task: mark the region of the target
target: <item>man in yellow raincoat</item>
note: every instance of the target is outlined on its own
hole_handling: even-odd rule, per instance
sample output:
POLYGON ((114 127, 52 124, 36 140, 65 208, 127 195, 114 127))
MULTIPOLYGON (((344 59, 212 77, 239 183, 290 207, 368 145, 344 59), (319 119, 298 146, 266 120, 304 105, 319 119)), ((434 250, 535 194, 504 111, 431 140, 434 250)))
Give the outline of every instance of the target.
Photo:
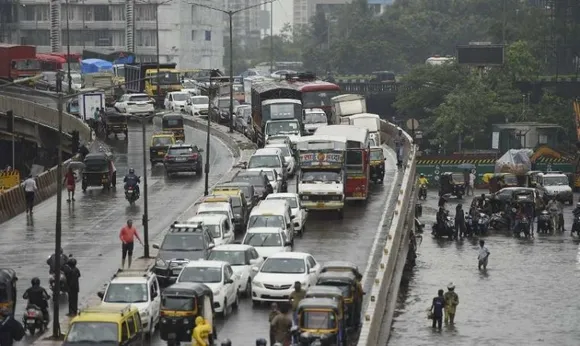
POLYGON ((456 311, 456 308, 459 303, 459 299, 457 293, 454 292, 455 286, 453 283, 449 283, 448 287, 448 291, 444 294, 445 308, 444 307, 445 315, 445 323, 447 324, 448 322, 453 325, 454 323, 454 319, 456 311))
POLYGON ((199 316, 195 319, 195 326, 193 330, 192 337, 192 346, 210 346, 209 339, 210 335, 212 332, 212 327, 203 317, 199 316))

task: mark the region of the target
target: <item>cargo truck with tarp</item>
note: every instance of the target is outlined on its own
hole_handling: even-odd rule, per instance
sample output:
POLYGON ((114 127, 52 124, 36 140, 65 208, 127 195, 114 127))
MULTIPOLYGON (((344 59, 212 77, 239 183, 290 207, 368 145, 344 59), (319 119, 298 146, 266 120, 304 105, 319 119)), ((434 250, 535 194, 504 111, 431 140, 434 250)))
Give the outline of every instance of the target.
POLYGON ((179 71, 176 69, 176 63, 159 64, 153 63, 125 64, 125 81, 126 91, 130 93, 145 93, 150 97, 155 98, 157 106, 161 107, 167 93, 174 91, 180 91, 182 88, 179 71))
POLYGON ((301 96, 301 92, 293 86, 273 81, 264 80, 259 82, 253 83, 251 87, 252 100, 252 114, 254 126, 254 130, 256 134, 256 142, 259 146, 263 146, 266 141, 266 125, 269 121, 294 122, 298 122, 301 132, 303 126, 301 96))

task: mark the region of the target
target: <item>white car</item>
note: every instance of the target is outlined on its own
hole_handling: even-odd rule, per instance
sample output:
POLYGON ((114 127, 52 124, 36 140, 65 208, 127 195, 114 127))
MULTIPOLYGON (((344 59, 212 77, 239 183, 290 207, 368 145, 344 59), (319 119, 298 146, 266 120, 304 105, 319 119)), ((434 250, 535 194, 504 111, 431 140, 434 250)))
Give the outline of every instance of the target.
POLYGON ((293 219, 294 229, 296 233, 302 236, 305 231, 306 227, 305 225, 308 214, 308 211, 301 206, 299 195, 296 193, 276 193, 270 194, 266 197, 266 200, 286 200, 290 205, 293 219))
POLYGON ((196 212, 196 216, 207 215, 224 215, 229 218, 232 223, 234 222, 234 215, 233 210, 230 203, 226 202, 211 202, 207 203, 201 203, 198 207, 196 212))
POLYGON ((270 143, 265 146, 265 148, 276 148, 280 149, 287 165, 286 170, 288 174, 289 175, 293 175, 295 173, 296 169, 296 161, 290 146, 284 143, 270 143))
POLYGON ((248 229, 242 241, 242 244, 253 246, 261 257, 265 259, 274 254, 281 252, 288 252, 292 251, 291 243, 282 229, 275 227, 255 227, 257 228, 248 229))
POLYGON ((251 171, 262 172, 267 176, 270 184, 273 190, 273 193, 277 193, 282 191, 282 178, 275 169, 269 168, 250 168, 252 169, 247 169, 247 171, 251 171))
POLYGON ((152 335, 156 325, 158 325, 160 317, 160 310, 161 292, 157 278, 155 274, 151 272, 144 274, 140 271, 131 271, 130 269, 125 271, 119 271, 107 285, 104 291, 97 294, 102 300, 101 306, 109 306, 123 308, 129 304, 138 308, 144 330, 148 335, 152 335))
POLYGON ((245 296, 250 297, 251 295, 251 282, 256 272, 251 269, 254 268, 259 268, 264 261, 263 257, 261 257, 253 246, 241 244, 230 244, 226 245, 216 246, 209 254, 208 260, 216 260, 228 262, 231 266, 235 273, 240 275, 240 284, 239 291, 244 293, 245 296))
POLYGON ((224 215, 199 215, 189 219, 186 223, 192 222, 197 223, 201 222, 211 235, 216 246, 225 244, 229 244, 233 243, 234 239, 234 229, 232 224, 228 217, 224 215))
POLYGON ((175 112, 180 112, 184 110, 187 100, 190 96, 190 94, 186 92, 180 91, 171 92, 167 93, 164 101, 164 105, 165 109, 171 110, 175 112))
POLYGON ((209 287, 213 293, 214 308, 215 312, 220 313, 225 317, 227 316, 229 307, 238 308, 239 304, 239 299, 240 275, 235 273, 229 263, 222 261, 216 261, 199 260, 195 261, 190 261, 182 270, 176 282, 185 282, 202 283, 209 287))
POLYGON ((281 79, 285 78, 286 75, 293 75, 297 74, 297 72, 292 70, 279 70, 272 73, 271 72, 271 76, 272 78, 281 79))
POLYGON ((313 256, 307 253, 297 252, 286 252, 274 254, 267 258, 258 271, 252 282, 252 301, 256 305, 263 301, 276 301, 287 302, 291 293, 294 289, 294 282, 300 282, 304 290, 316 284, 319 275, 320 265, 313 256))
POLYGON ((250 158, 247 165, 247 169, 257 168, 261 168, 263 169, 268 168, 275 169, 280 176, 285 177, 287 176, 286 165, 287 167, 284 157, 280 148, 262 148, 257 150, 250 158))
POLYGON ((182 87, 181 91, 184 92, 186 92, 191 95, 199 95, 200 91, 198 84, 195 83, 197 82, 190 80, 186 80, 182 83, 182 87))
POLYGON ((322 109, 318 108, 311 109, 305 109, 303 118, 305 134, 309 135, 313 135, 317 128, 328 125, 328 121, 326 113, 322 109))
POLYGON ((208 113, 208 106, 209 100, 208 96, 190 96, 186 102, 185 109, 184 107, 184 112, 193 116, 207 117, 208 113))
POLYGON ((154 105, 154 101, 146 94, 125 94, 114 104, 114 108, 119 112, 133 115, 136 114, 146 114, 155 112, 154 105))

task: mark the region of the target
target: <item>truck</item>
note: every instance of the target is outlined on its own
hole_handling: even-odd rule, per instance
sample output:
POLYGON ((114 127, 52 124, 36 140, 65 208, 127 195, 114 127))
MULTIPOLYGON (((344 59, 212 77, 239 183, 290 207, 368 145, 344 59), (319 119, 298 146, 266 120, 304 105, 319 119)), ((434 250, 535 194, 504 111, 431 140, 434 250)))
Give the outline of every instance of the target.
POLYGON ((332 113, 330 124, 341 124, 342 122, 341 118, 347 116, 358 114, 365 113, 367 112, 366 105, 366 101, 364 96, 355 94, 346 94, 342 95, 336 96, 331 99, 332 113))
POLYGON ((105 104, 111 108, 114 104, 116 99, 121 96, 124 92, 121 85, 115 83, 115 78, 113 74, 109 72, 98 72, 96 73, 90 73, 82 75, 83 83, 83 88, 91 88, 102 89, 105 96, 105 104))
POLYGON ((319 135, 315 135, 303 137, 297 142, 299 173, 297 176, 297 189, 302 205, 308 210, 332 210, 338 213, 339 218, 343 218, 343 210, 345 205, 346 160, 347 137, 335 136, 319 135))
POLYGON ((78 96, 78 107, 79 115, 82 120, 86 122, 91 119, 94 119, 94 114, 96 109, 100 109, 105 107, 105 94, 102 92, 96 92, 92 93, 88 93, 84 94, 78 96))
POLYGON ((262 101, 262 113, 268 113, 270 117, 266 122, 264 127, 265 143, 268 144, 269 140, 274 138, 283 136, 288 137, 293 147, 295 147, 303 132, 303 121, 302 117, 296 119, 295 112, 302 112, 301 108, 302 104, 301 101, 292 99, 275 99, 271 100, 262 101))
POLYGON ((176 69, 176 63, 158 64, 156 62, 152 63, 125 64, 125 81, 126 91, 130 93, 145 93, 149 96, 155 99, 158 107, 162 107, 164 99, 167 93, 174 91, 180 91, 182 88, 179 71, 176 69), (160 91, 158 93, 157 85, 159 79, 160 91), (158 66, 160 72, 158 78, 157 75, 158 66))
POLYGON ((36 47, 32 46, 5 44, 0 44, 0 80, 10 81, 10 82, 18 79, 36 76, 41 73, 41 66, 39 61, 36 57, 36 47))
POLYGON ((371 146, 381 146, 382 142, 381 133, 380 135, 381 126, 380 122, 381 120, 379 115, 370 113, 363 113, 342 117, 341 119, 341 123, 344 124, 352 125, 357 127, 366 128, 369 132, 370 139, 372 142, 371 146))

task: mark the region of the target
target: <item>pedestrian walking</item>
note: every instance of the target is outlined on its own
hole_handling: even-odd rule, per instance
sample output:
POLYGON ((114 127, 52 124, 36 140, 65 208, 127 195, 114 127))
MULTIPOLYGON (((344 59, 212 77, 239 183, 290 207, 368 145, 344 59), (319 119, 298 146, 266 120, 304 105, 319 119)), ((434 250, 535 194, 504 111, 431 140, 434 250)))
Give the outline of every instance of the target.
POLYGON ((464 210, 462 208, 462 204, 458 204, 456 207, 455 218, 455 230, 456 234, 455 237, 459 236, 462 239, 466 232, 466 226, 464 210))
POLYGON ((447 285, 448 291, 444 294, 445 308, 444 306, 445 314, 445 324, 450 323, 452 326, 454 323, 454 319, 456 311, 456 308, 459 303, 459 299, 457 294, 454 290, 455 286, 452 282, 447 285))
POLYGON ((79 283, 79 279, 81 276, 80 270, 77 267, 77 262, 75 258, 70 258, 67 263, 69 270, 65 273, 68 287, 69 314, 67 315, 70 317, 76 316, 78 312, 78 298, 80 287, 79 283))
POLYGON ((10 310, 6 307, 0 307, 0 346, 10 346, 14 345, 14 341, 20 341, 25 335, 25 331, 23 325, 13 317, 10 310))
POLYGON ((488 262, 488 258, 490 254, 490 253, 486 246, 485 248, 485 244, 484 240, 480 240, 479 242, 480 248, 479 247, 478 262, 478 269, 481 270, 483 266, 483 270, 487 270, 486 269, 488 262))
POLYGON ((292 309, 293 320, 296 324, 298 323, 297 318, 297 309, 299 304, 301 300, 305 298, 306 292, 306 291, 301 288, 301 284, 298 280, 294 284, 294 286, 295 290, 289 295, 289 302, 291 303, 292 309))
POLYGON ((68 195, 67 203, 68 202, 75 201, 74 195, 75 191, 76 183, 76 176, 71 167, 69 167, 67 172, 65 175, 64 179, 64 183, 67 189, 68 195))
POLYGON ((293 324, 291 319, 287 316, 288 308, 286 304, 281 305, 281 313, 274 317, 271 323, 271 327, 274 333, 275 342, 284 345, 290 345, 291 339, 291 329, 293 324))
POLYGON ((470 173, 469 178, 469 190, 471 191, 471 195, 474 196, 474 188, 476 177, 476 176, 473 169, 470 173))
POLYGON ((26 213, 31 213, 32 215, 33 211, 35 192, 38 190, 36 182, 32 176, 30 174, 24 182, 25 197, 26 205, 26 213))
POLYGON ((122 243, 122 270, 125 266, 125 261, 128 255, 128 268, 131 268, 133 249, 134 251, 134 238, 136 238, 141 244, 143 244, 137 231, 135 227, 133 227, 133 220, 129 219, 126 225, 120 230, 119 237, 122 243))
POLYGON ((442 327, 443 312, 445 305, 444 294, 444 290, 440 289, 437 296, 433 300, 431 308, 432 316, 432 329, 438 328, 440 331, 442 327))
POLYGON ((270 345, 274 345, 275 341, 275 338, 274 331, 271 325, 272 322, 275 317, 280 314, 277 303, 272 303, 271 306, 271 311, 269 314, 269 320, 268 318, 270 325, 269 331, 270 337, 270 345))

